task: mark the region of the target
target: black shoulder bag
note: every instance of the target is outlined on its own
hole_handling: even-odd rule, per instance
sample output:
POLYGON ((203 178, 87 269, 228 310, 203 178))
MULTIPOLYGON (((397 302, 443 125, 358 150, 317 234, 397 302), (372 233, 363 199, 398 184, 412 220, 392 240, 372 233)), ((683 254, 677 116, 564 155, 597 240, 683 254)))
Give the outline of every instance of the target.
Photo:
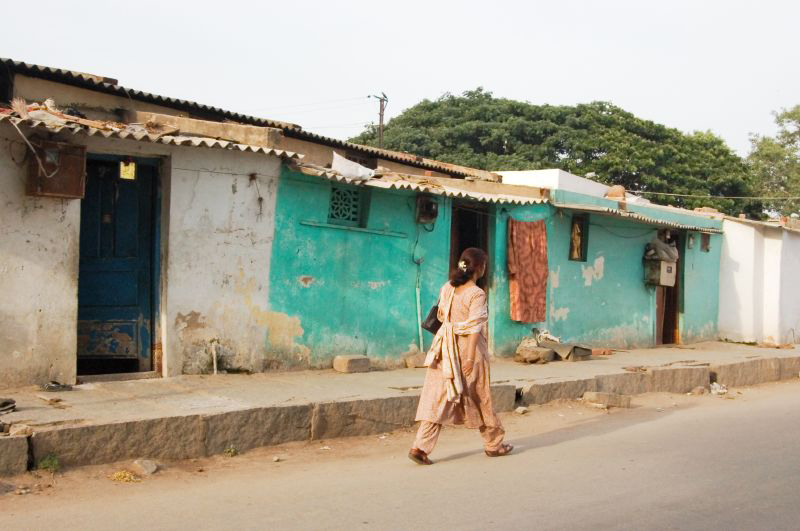
POLYGON ((438 317, 438 301, 431 308, 426 318, 422 323, 422 328, 435 335, 438 331, 442 324, 438 317))

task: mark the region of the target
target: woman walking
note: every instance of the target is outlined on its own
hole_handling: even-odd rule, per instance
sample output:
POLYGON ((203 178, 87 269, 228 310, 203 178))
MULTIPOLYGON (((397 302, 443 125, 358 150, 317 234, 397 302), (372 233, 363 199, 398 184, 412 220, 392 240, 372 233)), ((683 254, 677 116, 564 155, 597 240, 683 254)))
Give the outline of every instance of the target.
POLYGON ((433 462, 427 457, 434 449, 443 424, 460 425, 479 429, 488 457, 504 456, 512 451, 513 445, 503 443, 504 430, 492 406, 490 390, 490 373, 487 334, 488 311, 485 292, 475 284, 486 272, 487 254, 479 248, 468 248, 463 253, 449 281, 441 287, 438 305, 438 317, 442 324, 425 359, 427 370, 415 420, 422 421, 408 458, 419 464, 428 465, 433 462))

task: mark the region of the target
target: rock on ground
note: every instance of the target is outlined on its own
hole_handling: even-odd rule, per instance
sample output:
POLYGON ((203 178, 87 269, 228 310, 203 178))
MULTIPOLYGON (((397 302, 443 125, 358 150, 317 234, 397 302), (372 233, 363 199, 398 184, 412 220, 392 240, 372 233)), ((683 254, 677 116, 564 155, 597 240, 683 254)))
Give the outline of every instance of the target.
POLYGON ((421 352, 405 357, 406 368, 422 368, 427 354, 421 352))
POLYGON ((584 401, 601 405, 605 407, 609 407, 630 408, 631 396, 612 393, 596 392, 589 391, 584 393, 583 398, 584 401))
POLYGON ((333 369, 338 372, 347 373, 351 373, 368 372, 370 367, 369 359, 367 356, 349 355, 341 355, 335 357, 333 361, 333 369))
POLYGON ((138 475, 143 476, 148 476, 156 473, 159 469, 159 465, 155 462, 151 460, 145 459, 138 459, 133 462, 132 468, 132 472, 138 475))

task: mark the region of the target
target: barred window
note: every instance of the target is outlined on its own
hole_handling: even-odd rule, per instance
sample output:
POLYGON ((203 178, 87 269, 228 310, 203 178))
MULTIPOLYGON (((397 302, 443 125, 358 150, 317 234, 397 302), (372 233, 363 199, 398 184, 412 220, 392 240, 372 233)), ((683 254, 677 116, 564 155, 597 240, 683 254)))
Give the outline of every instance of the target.
POLYGON ((366 218, 366 191, 357 188, 333 185, 331 191, 328 221, 331 223, 352 226, 365 226, 366 218))

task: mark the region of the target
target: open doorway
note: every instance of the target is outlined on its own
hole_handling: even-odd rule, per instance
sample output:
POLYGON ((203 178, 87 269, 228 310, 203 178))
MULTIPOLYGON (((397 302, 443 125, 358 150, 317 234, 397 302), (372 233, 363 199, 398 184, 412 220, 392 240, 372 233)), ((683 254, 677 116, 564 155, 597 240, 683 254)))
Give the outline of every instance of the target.
POLYGON ((682 277, 685 248, 683 246, 683 236, 680 232, 664 230, 659 232, 659 238, 666 243, 674 243, 678 250, 679 256, 676 266, 675 284, 671 286, 658 286, 656 296, 656 314, 657 318, 656 333, 656 344, 681 344, 680 327, 680 315, 682 299, 682 277))
POLYGON ((80 250, 78 289, 78 321, 77 374, 88 375, 148 372, 154 369, 152 355, 155 290, 157 275, 157 204, 158 160, 90 155, 87 160, 85 196, 81 203, 80 250))
MULTIPOLYGON (((458 259, 464 250, 471 247, 477 247, 489 254, 488 243, 489 213, 487 205, 472 201, 454 200, 452 210, 451 237, 450 262, 450 270, 453 271, 457 266, 458 259)), ((488 269, 486 274, 478 282, 479 287, 486 289, 487 279, 490 275, 488 269)), ((490 262, 489 267, 493 267, 490 262)))

